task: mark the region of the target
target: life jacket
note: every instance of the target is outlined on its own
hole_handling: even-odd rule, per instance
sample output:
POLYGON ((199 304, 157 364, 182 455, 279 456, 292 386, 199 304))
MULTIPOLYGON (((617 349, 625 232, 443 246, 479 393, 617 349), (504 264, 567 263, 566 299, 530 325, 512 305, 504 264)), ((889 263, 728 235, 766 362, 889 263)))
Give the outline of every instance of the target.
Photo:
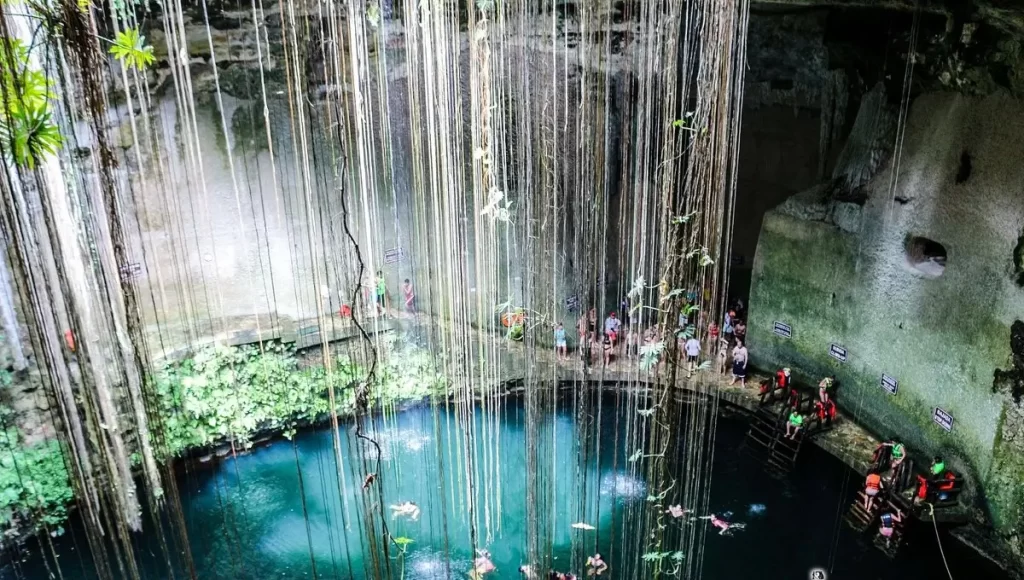
POLYGON ((778 370, 776 374, 776 384, 777 388, 784 388, 788 385, 789 377, 782 370, 778 370))
POLYGON ((66 345, 70 352, 74 353, 76 348, 75 338, 72 329, 65 330, 64 336, 66 345))
POLYGON ((881 479, 880 475, 872 473, 867 476, 866 481, 866 488, 871 489, 879 489, 881 485, 881 479))
POLYGON ((954 489, 956 477, 952 471, 946 471, 944 475, 944 481, 937 485, 938 490, 943 491, 950 491, 954 489))
POLYGON ((918 482, 917 497, 921 499, 926 499, 927 496, 928 480, 924 477, 920 475, 916 475, 918 482))
POLYGON ((882 527, 889 528, 893 528, 893 515, 890 513, 883 513, 880 517, 882 527))
POLYGON ((900 443, 895 443, 892 447, 891 456, 892 454, 893 459, 899 459, 903 457, 905 453, 904 445, 900 443))
POLYGON ((837 412, 835 403, 830 398, 823 406, 823 411, 824 415, 822 418, 827 418, 831 420, 835 418, 837 412))
POLYGON ((759 388, 759 394, 763 394, 767 393, 772 390, 771 380, 765 380, 761 381, 759 388))

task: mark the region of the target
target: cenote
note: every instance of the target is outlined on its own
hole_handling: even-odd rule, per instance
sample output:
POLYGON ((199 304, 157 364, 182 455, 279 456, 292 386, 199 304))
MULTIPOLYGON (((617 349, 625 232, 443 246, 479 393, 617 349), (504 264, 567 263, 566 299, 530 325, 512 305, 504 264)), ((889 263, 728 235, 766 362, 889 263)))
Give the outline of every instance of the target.
MULTIPOLYGON (((179 470, 178 486, 197 577, 247 580, 373 577, 374 564, 365 559, 365 535, 360 533, 365 509, 380 509, 364 501, 363 482, 356 465, 372 470, 376 455, 369 446, 360 444, 351 423, 340 425, 343 481, 334 476, 334 442, 329 426, 301 431, 291 440, 279 439, 241 454, 179 470)), ((383 493, 392 503, 410 500, 422 509, 419 521, 388 517, 391 535, 410 539, 403 557, 392 551, 391 577, 414 579, 464 578, 472 565, 466 491, 465 433, 473 431, 487 445, 475 444, 478 545, 487 547, 497 568, 492 578, 521 578, 518 568, 524 562, 528 512, 527 413, 521 398, 509 396, 500 400, 496 409, 474 412, 472 427, 458 419, 454 407, 418 405, 376 419, 366 432, 380 444, 383 493)), ((918 522, 909 530, 906 548, 892 561, 871 545, 872 534, 856 534, 840 521, 862 478, 813 444, 806 447, 794 470, 786 476, 769 476, 758 462, 739 452, 749 425, 741 412, 724 404, 715 425, 709 508, 747 526, 730 537, 707 533, 700 577, 714 579, 750 578, 773 579, 806 578, 812 568, 824 568, 832 578, 873 579, 939 578, 947 575, 932 525, 918 522)), ((551 558, 554 568, 583 575, 581 556, 599 550, 610 565, 606 578, 632 578, 628 564, 639 556, 632 538, 623 537, 652 494, 639 471, 643 459, 631 462, 624 451, 625 425, 645 404, 640 397, 607 391, 580 410, 578 395, 560 398, 557 411, 536 425, 542 441, 537 448, 547 478, 540 489, 549 491, 544 508, 550 512, 551 558), (579 446, 580 421, 587 422, 601 438, 579 446), (573 529, 583 511, 596 530, 573 529)), ((53 540, 63 579, 95 578, 90 553, 84 546, 80 518, 75 515, 66 534, 53 540)), ((957 578, 1005 578, 997 568, 953 540, 942 529, 939 534, 952 575, 957 578)), ((134 535, 142 578, 170 578, 153 532, 134 535)), ((39 549, 30 542, 3 569, 2 578, 46 578, 48 573, 38 557, 39 549)), ((668 520, 667 526, 709 525, 702 520, 688 524, 668 520)))

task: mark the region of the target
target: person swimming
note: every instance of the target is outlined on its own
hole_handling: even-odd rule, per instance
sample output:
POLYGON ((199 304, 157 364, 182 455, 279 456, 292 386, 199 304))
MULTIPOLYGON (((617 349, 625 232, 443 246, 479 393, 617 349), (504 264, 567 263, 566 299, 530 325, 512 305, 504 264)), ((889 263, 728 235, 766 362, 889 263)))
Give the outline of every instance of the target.
POLYGON ((420 508, 415 503, 408 501, 398 505, 391 505, 390 508, 392 511, 392 519, 401 516, 405 517, 406 515, 412 521, 417 521, 420 514, 420 508))
POLYGON ((473 580, 481 580, 485 574, 495 571, 496 567, 490 559, 491 555, 487 549, 478 549, 477 552, 478 557, 474 560, 473 569, 470 571, 468 576, 473 580))
POLYGON ((680 505, 676 505, 672 506, 669 506, 665 513, 669 514, 675 518, 681 518, 691 513, 691 510, 684 508, 680 505))
POLYGON ((608 566, 599 553, 595 553, 594 555, 588 558, 586 563, 587 569, 587 576, 599 576, 608 570, 608 566))
POLYGON ((708 519, 714 527, 719 529, 719 535, 731 535, 733 530, 740 530, 745 528, 745 524, 741 523, 732 523, 718 517, 714 514, 707 515, 697 519, 708 519))

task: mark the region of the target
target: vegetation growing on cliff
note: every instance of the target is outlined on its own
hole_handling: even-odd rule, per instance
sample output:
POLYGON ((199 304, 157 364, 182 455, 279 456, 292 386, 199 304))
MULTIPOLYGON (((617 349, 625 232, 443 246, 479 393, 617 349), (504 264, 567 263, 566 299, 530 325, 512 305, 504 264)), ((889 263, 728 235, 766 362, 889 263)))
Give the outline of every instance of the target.
MULTIPOLYGON (((230 441, 242 449, 250 446, 253 437, 259 432, 292 434, 297 426, 315 423, 329 414, 327 371, 321 365, 302 368, 294 351, 279 344, 266 344, 262 350, 255 346, 230 347, 212 346, 200 350, 191 358, 166 365, 154 375, 159 411, 163 421, 164 457, 181 455, 190 450, 230 441)), ((59 442, 52 440, 37 446, 26 446, 16 427, 10 426, 0 436, 0 526, 10 534, 45 531, 60 534, 73 496, 59 442)), ((407 348, 398 356, 392 356, 377 369, 378 387, 372 390, 373 403, 383 406, 445 394, 445 382, 429 352, 407 348)), ((331 373, 339 414, 346 415, 354 408, 354 390, 348 386, 365 374, 357 365, 336 361, 331 373)), ((3 425, 11 425, 10 410, 0 409, 3 425)))
MULTIPOLYGON (((25 445, 17 428, 13 426, 7 426, 0 435, 0 518, 5 530, 25 530, 35 532, 48 532, 58 535, 64 531, 59 527, 67 517, 67 508, 73 497, 59 443, 55 440, 32 446, 25 445)), ((0 408, 0 415, 5 425, 10 425, 11 409, 0 408)))

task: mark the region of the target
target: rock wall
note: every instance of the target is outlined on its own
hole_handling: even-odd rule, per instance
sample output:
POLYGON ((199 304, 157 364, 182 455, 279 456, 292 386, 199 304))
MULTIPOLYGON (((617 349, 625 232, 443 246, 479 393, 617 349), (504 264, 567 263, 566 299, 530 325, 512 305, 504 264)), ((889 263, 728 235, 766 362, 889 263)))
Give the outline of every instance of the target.
POLYGON ((860 189, 860 203, 837 200, 830 186, 817 187, 792 198, 765 217, 755 259, 750 305, 749 342, 754 364, 762 367, 791 366, 806 382, 834 372, 841 383, 838 398, 841 407, 883 437, 899 437, 919 454, 942 453, 953 467, 968 475, 976 496, 1000 532, 1011 536, 1021 525, 1024 452, 1018 406, 992 383, 998 369, 1014 369, 1010 331, 1024 314, 1024 290, 1015 275, 1014 253, 1024 225, 1024 162, 1019 139, 1024 132, 1024 103, 1005 94, 976 97, 934 92, 917 98, 911 105, 903 145, 860 189), (950 413, 954 421, 949 433, 932 420, 935 407, 950 413), (792 338, 782 338, 772 332, 776 320, 792 326, 792 338), (899 380, 895 396, 880 386, 883 373, 899 380), (843 364, 828 354, 833 343, 847 349, 848 360, 843 364))

